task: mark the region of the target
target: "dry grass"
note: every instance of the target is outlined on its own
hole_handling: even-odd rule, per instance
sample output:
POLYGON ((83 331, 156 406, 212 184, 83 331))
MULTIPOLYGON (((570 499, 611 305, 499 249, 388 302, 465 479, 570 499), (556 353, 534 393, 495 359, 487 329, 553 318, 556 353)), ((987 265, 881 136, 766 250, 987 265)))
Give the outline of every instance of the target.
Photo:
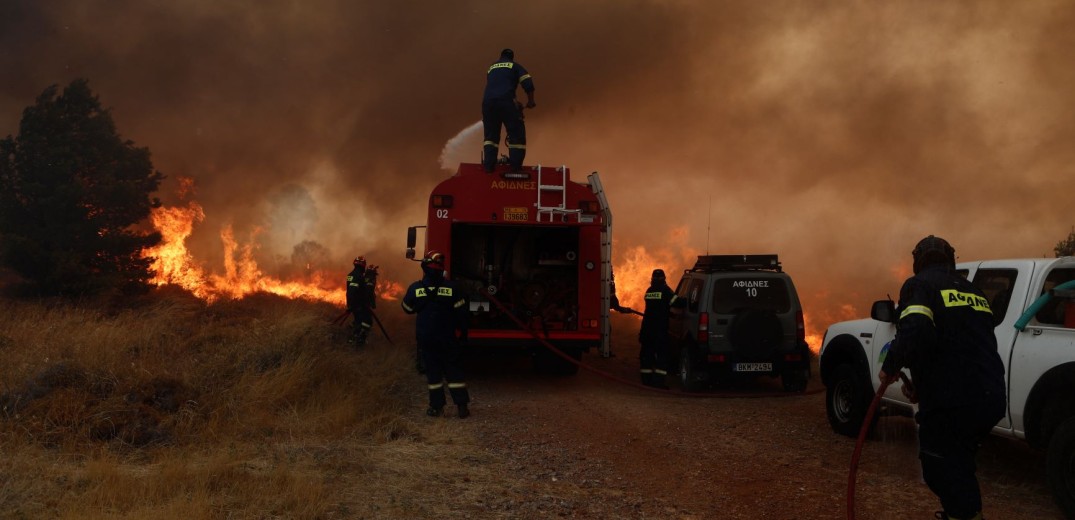
POLYGON ((346 329, 328 323, 338 310, 330 306, 261 296, 207 306, 183 295, 156 296, 134 311, 26 302, 0 302, 0 451, 0 518, 408 518, 441 516, 461 507, 456 498, 472 478, 495 488, 503 470, 483 457, 460 421, 430 421, 422 415, 424 382, 414 374, 410 322, 382 310, 398 345, 393 348, 381 339, 359 352, 345 347, 346 329))

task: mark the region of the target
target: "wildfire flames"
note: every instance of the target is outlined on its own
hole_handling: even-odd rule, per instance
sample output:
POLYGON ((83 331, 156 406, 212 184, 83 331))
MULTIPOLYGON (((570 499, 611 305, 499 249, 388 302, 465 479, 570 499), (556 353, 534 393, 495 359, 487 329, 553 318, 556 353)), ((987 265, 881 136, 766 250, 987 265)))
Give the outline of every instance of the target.
MULTIPOLYGON (((231 226, 225 226, 220 233, 224 254, 223 274, 208 272, 194 259, 186 244, 196 225, 206 219, 203 209, 196 201, 188 201, 186 206, 161 207, 153 210, 150 221, 163 236, 158 246, 146 250, 143 255, 154 259, 150 267, 156 273, 151 282, 159 286, 168 284, 176 285, 209 302, 222 298, 239 299, 252 293, 265 292, 291 298, 311 299, 341 305, 345 304, 345 293, 342 286, 343 274, 306 269, 300 279, 282 280, 261 272, 255 258, 257 229, 248 241, 242 242, 236 238, 231 226)), ((617 295, 622 305, 640 311, 644 308, 644 294, 649 285, 652 271, 659 268, 665 270, 670 285, 677 284, 679 270, 693 265, 701 251, 687 245, 687 232, 683 227, 670 231, 668 242, 662 246, 648 249, 643 246, 628 247, 614 269, 617 295)), ((376 291, 381 300, 398 300, 405 289, 398 283, 380 277, 376 291)), ((813 313, 806 316, 808 343, 815 352, 819 349, 822 338, 819 329, 811 327, 813 313)), ((827 323, 858 317, 857 309, 847 307, 821 317, 827 323)), ((192 188, 187 180, 183 185, 183 195, 192 188)))
MULTIPOLYGON (((311 271, 304 274, 301 280, 281 280, 263 273, 254 258, 257 230, 248 242, 242 243, 236 239, 230 225, 223 228, 220 235, 224 250, 224 274, 207 272, 194 258, 185 244, 197 224, 205 219, 203 208, 196 201, 189 201, 185 207, 160 207, 153 210, 150 217, 154 227, 163 235, 160 245, 145 250, 142 256, 154 259, 150 268, 156 273, 150 282, 159 286, 169 284, 176 285, 209 302, 222 298, 239 299, 249 294, 263 292, 287 297, 322 301, 342 305, 346 302, 342 284, 344 273, 327 273, 323 271, 311 271)), ((402 286, 394 281, 379 279, 376 290, 379 298, 385 300, 397 300, 403 292, 402 286)), ((187 178, 182 182, 181 197, 190 191, 191 185, 187 178)))

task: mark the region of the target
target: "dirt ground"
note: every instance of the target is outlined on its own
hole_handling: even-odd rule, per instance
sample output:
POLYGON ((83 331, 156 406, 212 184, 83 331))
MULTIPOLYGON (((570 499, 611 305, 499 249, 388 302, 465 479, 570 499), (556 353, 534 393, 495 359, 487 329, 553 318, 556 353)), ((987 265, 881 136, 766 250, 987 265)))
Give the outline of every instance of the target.
MULTIPOLYGON (((614 379, 637 380, 637 345, 619 336, 610 359, 591 353, 582 359, 605 375, 584 370, 574 377, 535 375, 524 362, 469 363, 473 415, 468 426, 491 456, 506 461, 519 480, 517 492, 485 499, 474 508, 494 518, 569 518, 770 519, 846 519, 850 461, 856 441, 832 433, 825 416, 824 390, 815 374, 805 395, 782 396, 778 380, 766 379, 720 393, 742 392, 743 397, 686 397, 674 383, 670 393, 645 390, 614 379)), ((857 475, 855 510, 858 519, 931 518, 940 505, 920 479, 913 419, 902 417, 883 417, 863 451, 857 475)), ((979 474, 985 502, 986 519, 1063 519, 1044 482, 1044 456, 1019 442, 992 437, 986 440, 979 454, 979 474)))

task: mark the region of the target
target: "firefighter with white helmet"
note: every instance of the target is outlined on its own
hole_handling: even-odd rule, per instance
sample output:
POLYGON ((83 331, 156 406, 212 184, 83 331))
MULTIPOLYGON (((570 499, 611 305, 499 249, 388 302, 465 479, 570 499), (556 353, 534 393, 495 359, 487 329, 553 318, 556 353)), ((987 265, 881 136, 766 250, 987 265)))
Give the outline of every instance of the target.
POLYGON ((401 303, 403 310, 409 314, 416 314, 416 338, 420 354, 424 359, 429 395, 429 404, 427 415, 435 417, 442 415, 446 400, 444 389, 445 380, 460 418, 469 417, 469 395, 460 362, 461 343, 466 341, 468 311, 467 300, 460 290, 444 276, 446 258, 437 251, 429 251, 420 262, 424 277, 410 285, 401 303))

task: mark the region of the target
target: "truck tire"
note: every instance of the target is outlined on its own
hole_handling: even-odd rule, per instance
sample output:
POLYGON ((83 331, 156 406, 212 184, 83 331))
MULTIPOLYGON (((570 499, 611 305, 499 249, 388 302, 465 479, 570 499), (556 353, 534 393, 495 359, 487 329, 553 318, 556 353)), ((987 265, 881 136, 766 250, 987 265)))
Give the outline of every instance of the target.
POLYGON ((1047 479, 1053 495, 1056 502, 1067 518, 1075 518, 1075 416, 1064 421, 1054 432, 1048 445, 1046 467, 1047 479))
MULTIPOLYGON (((862 426, 874 393, 868 380, 865 376, 850 363, 844 363, 837 366, 834 370, 826 392, 826 410, 830 425, 836 433, 853 438, 857 437, 862 426)), ((876 414, 872 421, 878 420, 876 414)))
POLYGON ((685 345, 680 349, 679 362, 679 371, 680 381, 685 391, 694 392, 702 390, 705 382, 704 371, 700 361, 693 353, 690 345, 685 345))
POLYGON ((746 360, 768 361, 774 356, 783 339, 783 328, 779 319, 775 312, 764 310, 751 309, 740 312, 732 319, 728 335, 730 343, 739 355, 746 360))

